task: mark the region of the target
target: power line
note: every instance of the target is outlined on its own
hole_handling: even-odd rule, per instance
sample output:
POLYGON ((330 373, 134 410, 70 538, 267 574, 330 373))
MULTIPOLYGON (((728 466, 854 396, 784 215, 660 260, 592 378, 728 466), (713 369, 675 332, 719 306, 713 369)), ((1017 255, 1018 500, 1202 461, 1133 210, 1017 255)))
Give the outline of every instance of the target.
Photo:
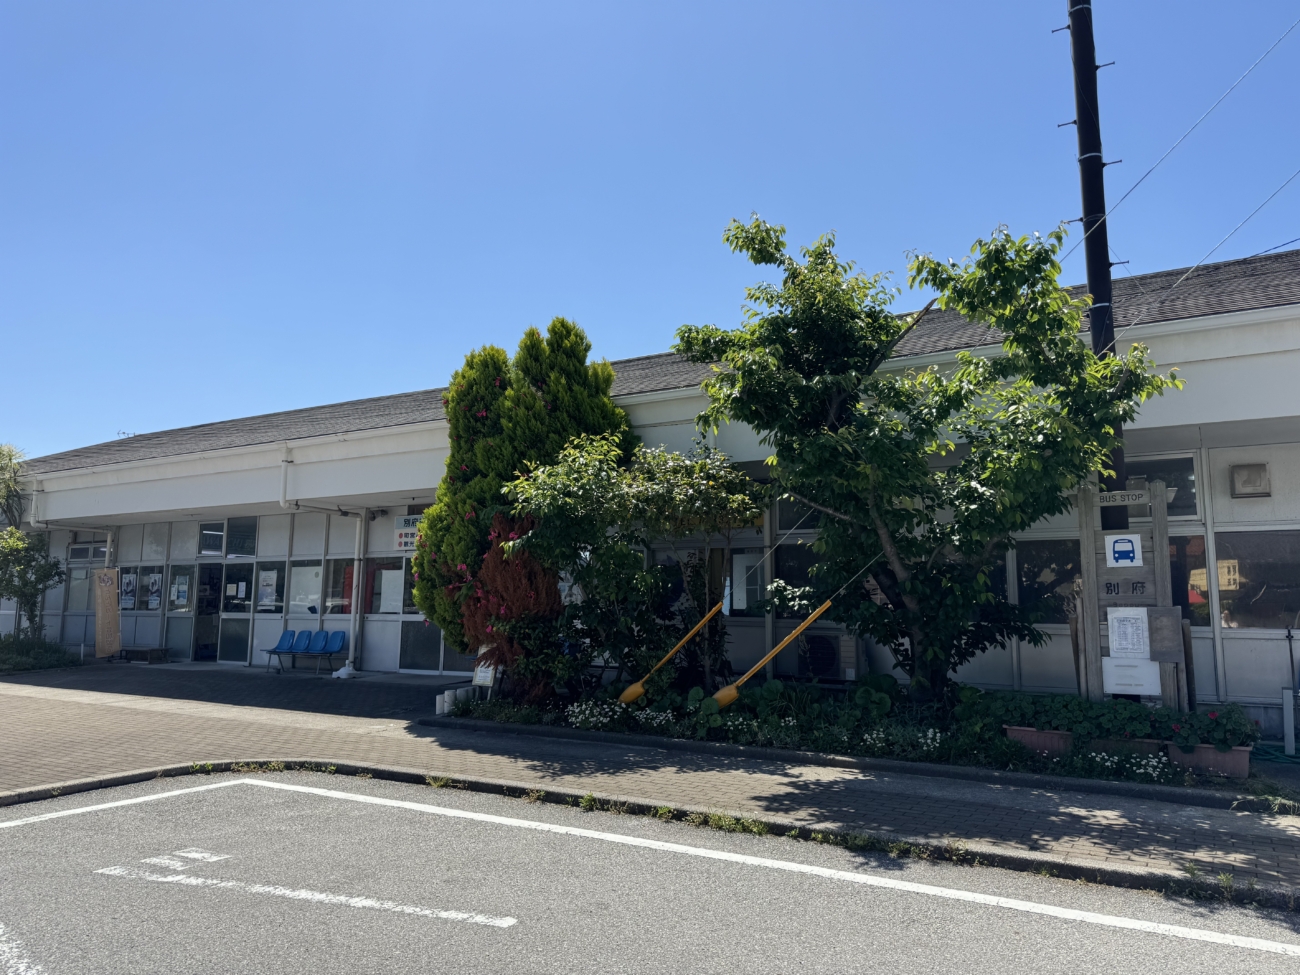
POLYGON ((1294 243, 1300 242, 1300 237, 1298 237, 1265 250, 1249 256, 1253 257, 1251 258, 1264 255, 1283 248, 1294 243))
POLYGON ((1087 230, 1082 238, 1061 258, 1062 263, 1072 254, 1096 228, 1103 225, 1107 219, 1165 160, 1254 70, 1300 23, 1300 19, 1296 20, 1277 39, 1196 121, 1133 185, 1103 216, 1093 227, 1087 230))
POLYGON ((1180 285, 1225 243, 1294 180, 1300 176, 1300 169, 1298 169, 1213 247, 1191 268, 1182 275, 1160 298, 1156 303, 1144 311, 1143 315, 1130 324, 1120 329, 1116 336, 1116 344, 1120 335, 1129 329, 1141 323, 1146 314, 1152 312, 1167 300, 1174 290, 1180 285))

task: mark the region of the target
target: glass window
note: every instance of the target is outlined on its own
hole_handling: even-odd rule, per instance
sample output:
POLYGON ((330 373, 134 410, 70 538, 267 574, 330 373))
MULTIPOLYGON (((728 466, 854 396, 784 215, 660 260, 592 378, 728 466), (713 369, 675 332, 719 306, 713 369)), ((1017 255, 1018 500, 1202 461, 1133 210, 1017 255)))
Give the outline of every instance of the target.
POLYGON ((1204 535, 1184 536, 1171 535, 1169 539, 1169 553, 1171 572, 1171 586, 1174 605, 1182 609, 1183 618, 1198 626, 1210 626, 1210 609, 1206 565, 1206 550, 1204 535))
POLYGON ((413 561, 405 558, 404 577, 403 602, 402 613, 409 615, 421 614, 415 603, 413 593, 414 586, 413 561))
MULTIPOLYGON (((1160 480, 1164 482, 1167 490, 1174 489, 1175 493, 1167 503, 1169 516, 1197 516, 1197 504, 1194 462, 1192 456, 1154 460, 1126 460, 1127 488, 1134 490, 1146 487, 1151 481, 1160 480)), ((1130 515, 1137 517, 1148 517, 1149 509, 1143 506, 1130 506, 1130 515)))
MULTIPOLYGON (((229 662, 246 662, 248 658, 249 640, 251 629, 251 619, 222 619, 220 625, 220 632, 217 659, 229 662)), ((240 567, 251 571, 251 566, 240 567)))
POLYGON ((193 609, 194 581, 195 567, 191 565, 172 565, 168 594, 168 612, 189 612, 193 609))
POLYGON ((253 516, 243 518, 229 518, 227 524, 227 540, 226 553, 227 557, 236 556, 254 556, 256 552, 257 527, 258 519, 253 516))
POLYGON ((1068 623, 1067 607, 1071 598, 1075 578, 1081 574, 1080 546, 1077 539, 1063 540, 1029 540, 1017 542, 1016 556, 1019 602, 1023 606, 1042 613, 1041 622, 1059 624, 1068 623))
POLYGON ((328 561, 328 574, 325 601, 326 613, 338 615, 350 615, 352 611, 354 580, 354 559, 333 559, 328 561))
POLYGON ((738 616, 763 616, 762 612, 755 606, 766 597, 766 565, 763 548, 732 549, 731 613, 738 616))
MULTIPOLYGON (((788 544, 778 546, 773 556, 775 563, 775 578, 795 587, 806 587, 812 584, 808 571, 816 564, 818 557, 809 544, 788 544)), ((777 614, 782 618, 799 618, 801 614, 782 612, 777 614)))
POLYGON ((255 611, 261 613, 283 614, 286 573, 285 562, 277 562, 258 562, 256 566, 256 586, 255 611))
POLYGON ((223 522, 205 523, 200 525, 199 542, 199 555, 222 555, 224 551, 224 542, 225 526, 223 522))
POLYGON ((403 670, 436 671, 441 669, 442 642, 440 629, 434 624, 424 620, 418 621, 404 621, 401 625, 399 668, 403 670))
POLYGON ((163 599, 163 584, 165 576, 165 567, 160 565, 139 566, 137 573, 137 583, 136 610, 155 612, 161 610, 163 599))
POLYGON ((224 586, 222 596, 222 611, 228 613, 247 613, 251 610, 253 595, 254 566, 250 564, 232 564, 226 566, 224 576, 224 586))
POLYGON ((91 569, 86 567, 71 568, 68 572, 68 585, 67 611, 74 612, 86 612, 92 610, 91 599, 91 569))
POLYGON ((1300 626, 1300 531, 1271 531, 1243 533, 1216 533, 1216 555, 1222 625, 1229 628, 1248 627, 1281 629, 1300 626))
POLYGON ((136 609, 137 581, 137 569, 133 567, 124 567, 119 570, 119 609, 125 611, 132 611, 136 609))
POLYGON ((74 545, 69 547, 68 561, 86 561, 90 559, 91 547, 88 545, 74 545))
POLYGON ((366 559, 366 589, 365 612, 401 614, 403 609, 404 572, 403 567, 404 559, 400 557, 366 559))
POLYGON ((322 564, 320 560, 296 560, 291 563, 289 591, 289 616, 313 616, 320 613, 322 586, 322 564))

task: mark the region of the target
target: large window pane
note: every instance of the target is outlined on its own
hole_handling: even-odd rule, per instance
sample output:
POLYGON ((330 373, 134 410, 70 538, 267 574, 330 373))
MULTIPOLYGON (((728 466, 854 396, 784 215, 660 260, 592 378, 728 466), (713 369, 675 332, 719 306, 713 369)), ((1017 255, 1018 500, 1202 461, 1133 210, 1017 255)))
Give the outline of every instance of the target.
POLYGON ((71 568, 68 572, 68 599, 66 609, 71 612, 88 612, 91 608, 91 569, 87 567, 71 568))
POLYGON ((400 557, 366 559, 366 590, 365 613, 382 613, 401 614, 403 607, 404 574, 403 567, 404 560, 400 557))
POLYGON ((763 616, 757 605, 766 597, 766 573, 767 569, 762 548, 732 549, 731 612, 737 616, 763 616))
POLYGON ((258 562, 256 568, 256 585, 255 610, 260 613, 282 614, 284 609, 284 599, 286 571, 284 562, 258 562))
POLYGON ((225 527, 224 522, 215 522, 200 524, 199 543, 199 555, 224 555, 224 547, 225 527))
POLYGON ((160 565, 139 566, 137 577, 137 591, 136 608, 143 611, 156 612, 160 610, 163 602, 164 592, 165 567, 160 565))
MULTIPOLYGON (((809 544, 786 544, 778 546, 773 556, 775 563, 775 578, 795 587, 808 587, 812 582, 808 572, 819 558, 809 544)), ((802 618, 802 614, 786 612, 778 612, 780 618, 802 618)))
POLYGON ((171 574, 168 592, 168 612, 190 612, 193 606, 195 565, 176 565, 171 567, 171 574))
POLYGON ((254 566, 250 563, 245 564, 232 564, 225 567, 224 587, 222 594, 222 611, 228 613, 250 613, 253 599, 254 577, 254 566))
POLYGON ((320 560, 294 560, 291 565, 291 573, 289 591, 289 616, 314 616, 320 613, 322 586, 322 564, 320 560))
POLYGON ((1017 542, 1016 558, 1020 605, 1041 612, 1041 622, 1059 624, 1068 622, 1067 607, 1072 596, 1074 581, 1081 571, 1079 541, 1072 540, 1029 540, 1017 542))
POLYGON ((353 598, 355 563, 353 559, 333 559, 328 561, 328 574, 325 599, 326 613, 337 615, 350 615, 353 610, 352 604, 353 598))
POLYGON ((399 668, 405 670, 437 671, 441 669, 441 654, 442 648, 441 631, 436 625, 426 621, 404 621, 401 625, 399 668))
POLYGON ((226 556, 254 556, 256 552, 256 543, 258 519, 254 517, 229 518, 227 524, 226 556))
POLYGON ((1281 629, 1300 626, 1300 530, 1241 533, 1216 533, 1216 553, 1222 624, 1229 628, 1248 627, 1281 629))
POLYGON ((805 506, 791 499, 783 498, 778 501, 778 516, 777 523, 779 531, 813 531, 817 529, 819 520, 817 514, 805 506))
MULTIPOLYGON (((1167 489, 1176 489, 1172 499, 1168 501, 1168 516, 1196 516, 1197 504, 1194 462, 1192 457, 1181 457, 1155 460, 1130 459, 1126 461, 1127 486, 1131 491, 1143 488, 1155 480, 1163 481, 1167 489)), ((1144 506, 1130 506, 1130 514, 1140 517, 1147 517, 1150 511, 1144 506)))
POLYGON ((413 563, 411 559, 407 558, 404 563, 403 614, 412 615, 420 613, 419 609, 415 604, 413 592, 415 583, 413 569, 413 563))
POLYGON ((248 658, 249 638, 251 627, 251 619, 222 619, 220 625, 218 660, 230 662, 246 662, 248 658))
POLYGON ((1188 536, 1171 535, 1169 539, 1169 554, 1171 570, 1171 586, 1174 605, 1181 608, 1183 618, 1198 626, 1210 626, 1210 610, 1206 563, 1205 537, 1201 535, 1188 536))

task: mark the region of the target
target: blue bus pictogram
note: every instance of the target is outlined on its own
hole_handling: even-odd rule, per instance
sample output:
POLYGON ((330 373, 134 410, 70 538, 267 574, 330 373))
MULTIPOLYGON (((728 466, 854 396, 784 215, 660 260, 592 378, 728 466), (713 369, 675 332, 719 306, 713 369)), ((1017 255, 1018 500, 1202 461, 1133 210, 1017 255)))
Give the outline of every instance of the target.
POLYGON ((1122 537, 1114 540, 1112 544, 1112 562, 1117 563, 1124 561, 1136 564, 1137 558, 1134 544, 1131 539, 1122 537))

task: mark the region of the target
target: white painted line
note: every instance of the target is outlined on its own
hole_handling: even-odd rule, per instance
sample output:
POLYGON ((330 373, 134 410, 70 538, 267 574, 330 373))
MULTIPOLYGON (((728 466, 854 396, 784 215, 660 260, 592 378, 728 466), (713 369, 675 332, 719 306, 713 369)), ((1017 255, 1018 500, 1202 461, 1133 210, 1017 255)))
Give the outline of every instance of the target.
POLYGON ((193 863, 187 863, 170 856, 158 856, 147 858, 140 861, 143 863, 158 866, 166 867, 173 870, 183 870, 194 865, 193 863))
POLYGON ((1107 927, 1137 931, 1291 956, 1300 958, 1300 944, 1291 944, 1073 909, 956 889, 921 884, 890 878, 666 842, 619 834, 493 815, 425 804, 255 779, 244 779, 249 785, 414 811, 492 824, 579 837, 643 848, 808 875, 1023 912, 1107 927))
POLYGON ((29 960, 24 951, 21 942, 9 936, 3 924, 0 924, 0 970, 6 975, 44 975, 44 969, 29 960))
POLYGON ((202 786, 192 787, 88 806, 69 809, 8 821, 0 821, 0 829, 16 827, 71 816, 134 805, 177 796, 233 786, 250 781, 245 779, 223 781, 202 786))
POLYGON ((253 884, 232 880, 221 880, 182 874, 161 875, 119 866, 97 870, 97 874, 186 886, 225 889, 260 895, 266 895, 327 905, 386 911, 406 915, 462 922, 504 928, 516 925, 517 919, 510 917, 498 917, 469 912, 432 909, 366 897, 343 895, 303 889, 294 889, 273 885, 253 884))
POLYGON ((176 856, 184 857, 192 860, 211 863, 230 858, 229 855, 218 854, 203 850, 199 848, 188 848, 183 850, 174 851, 176 856))

